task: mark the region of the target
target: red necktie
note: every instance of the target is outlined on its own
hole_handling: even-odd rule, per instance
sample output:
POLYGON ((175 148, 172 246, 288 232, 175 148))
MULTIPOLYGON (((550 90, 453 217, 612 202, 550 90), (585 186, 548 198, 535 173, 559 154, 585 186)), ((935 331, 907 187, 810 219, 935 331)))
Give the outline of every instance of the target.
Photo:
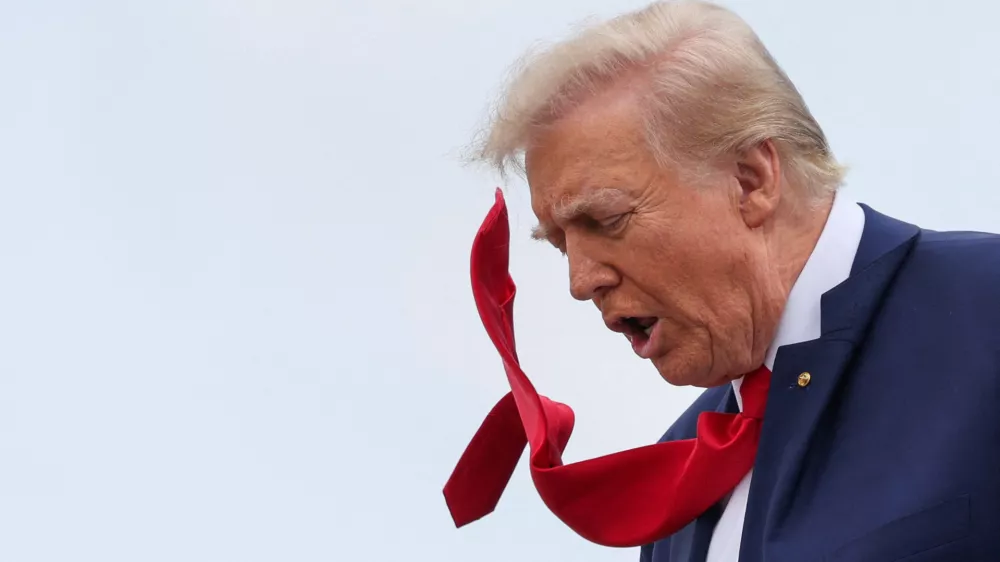
POLYGON ((443 491, 456 526, 461 527, 493 511, 527 443, 530 447, 530 473, 540 497, 556 516, 584 538, 598 544, 616 547, 640 546, 669 536, 690 523, 734 488, 753 466, 771 374, 765 367, 746 375, 742 384, 743 412, 738 414, 703 412, 698 419, 696 438, 646 446, 564 466, 561 456, 573 428, 574 418, 571 408, 539 395, 521 369, 515 351, 513 324, 514 283, 508 272, 509 228, 503 195, 498 188, 496 200, 478 232, 473 246, 471 270, 474 298, 483 323, 501 357, 512 390, 493 408, 465 451, 443 491))

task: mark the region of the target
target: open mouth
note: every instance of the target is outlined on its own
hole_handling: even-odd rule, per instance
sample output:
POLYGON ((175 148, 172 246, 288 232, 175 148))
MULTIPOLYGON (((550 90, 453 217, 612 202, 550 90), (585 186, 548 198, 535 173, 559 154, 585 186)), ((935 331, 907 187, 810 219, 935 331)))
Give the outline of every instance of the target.
POLYGON ((636 338, 640 338, 645 339, 649 337, 658 319, 654 317, 624 317, 621 321, 625 329, 625 334, 632 342, 636 338))
POLYGON ((660 318, 651 316, 615 316, 605 319, 605 323, 610 330, 623 334, 630 342, 634 352, 640 357, 649 359, 662 352, 663 344, 659 343, 662 338, 659 334, 661 326, 660 318))
POLYGON ((660 319, 653 317, 620 317, 612 329, 622 332, 630 342, 634 352, 640 357, 647 359, 651 358, 657 350, 657 346, 655 344, 657 327, 660 319))

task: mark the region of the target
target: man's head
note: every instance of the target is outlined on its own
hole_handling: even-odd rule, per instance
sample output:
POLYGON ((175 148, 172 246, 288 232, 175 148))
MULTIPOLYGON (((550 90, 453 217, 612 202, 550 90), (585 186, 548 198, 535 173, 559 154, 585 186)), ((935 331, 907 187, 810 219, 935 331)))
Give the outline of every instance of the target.
POLYGON ((479 155, 504 169, 523 166, 530 186, 532 207, 540 223, 534 234, 558 247, 568 258, 572 296, 595 302, 610 329, 626 333, 638 355, 649 359, 670 383, 715 386, 760 366, 791 288, 820 232, 828 205, 843 176, 821 131, 795 89, 748 26, 730 11, 702 2, 663 2, 599 25, 526 60, 503 95, 479 155))

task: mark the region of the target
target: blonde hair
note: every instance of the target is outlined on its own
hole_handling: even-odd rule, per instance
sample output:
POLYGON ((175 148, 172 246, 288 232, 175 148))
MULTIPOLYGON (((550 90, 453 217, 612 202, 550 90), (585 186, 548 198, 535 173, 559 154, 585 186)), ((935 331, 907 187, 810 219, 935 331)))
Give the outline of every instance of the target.
POLYGON ((523 158, 533 135, 587 98, 629 79, 639 78, 639 107, 648 144, 660 164, 683 164, 700 168, 702 164, 743 151, 770 139, 782 157, 785 177, 806 195, 822 199, 835 191, 843 181, 844 169, 836 161, 821 128, 810 113, 802 97, 748 24, 728 9, 703 1, 658 1, 645 8, 583 29, 567 40, 525 56, 514 68, 476 145, 474 159, 490 162, 504 175, 513 168, 523 173, 523 158))

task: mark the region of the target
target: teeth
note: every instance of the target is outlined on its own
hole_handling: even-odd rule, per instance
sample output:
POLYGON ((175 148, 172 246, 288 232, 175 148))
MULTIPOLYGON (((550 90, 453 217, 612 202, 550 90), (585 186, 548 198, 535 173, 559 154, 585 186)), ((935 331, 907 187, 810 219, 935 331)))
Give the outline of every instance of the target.
POLYGON ((652 325, 651 325, 643 330, 647 337, 651 334, 655 325, 655 323, 652 325))

